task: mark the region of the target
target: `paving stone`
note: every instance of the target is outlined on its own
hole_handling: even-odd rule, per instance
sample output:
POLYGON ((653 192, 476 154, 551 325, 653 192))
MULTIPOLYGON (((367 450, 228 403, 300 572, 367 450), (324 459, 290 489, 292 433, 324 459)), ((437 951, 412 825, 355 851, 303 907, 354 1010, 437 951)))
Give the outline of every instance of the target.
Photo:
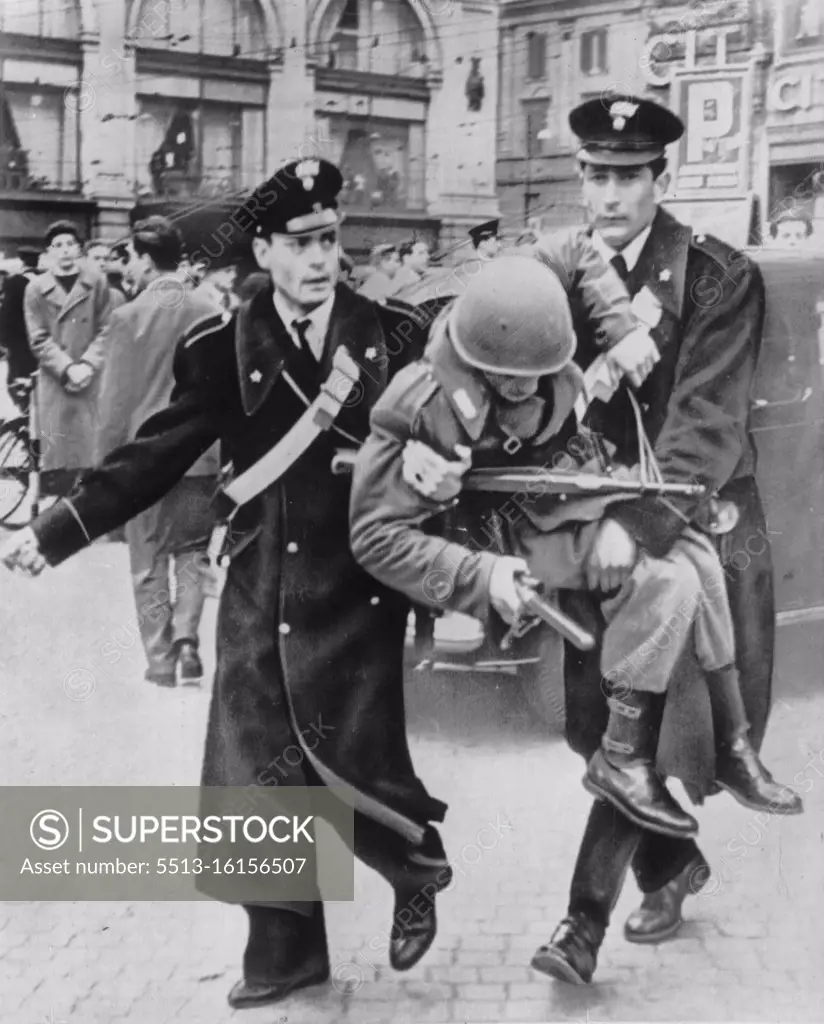
MULTIPOLYGON (((438 899, 439 935, 423 962, 408 974, 390 970, 385 945, 375 952, 369 945, 386 933, 392 896, 385 882, 358 864, 355 903, 329 905, 327 919, 332 965, 357 964, 361 988, 347 996, 331 985, 291 997, 275 1008, 232 1014, 225 996, 240 972, 246 924, 242 910, 213 903, 6 903, 0 906, 0 1024, 45 1024, 52 1009, 70 1024, 273 1024, 285 1016, 290 1024, 506 1024, 557 1021, 585 1024, 613 1021, 819 1021, 824 1000, 819 933, 824 911, 820 872, 824 787, 816 776, 805 815, 763 826, 758 844, 736 859, 729 845, 752 833, 753 815, 723 796, 698 809, 702 848, 720 876, 718 893, 685 901, 686 924, 676 939, 659 947, 631 946, 622 937, 623 920, 640 899, 630 877, 600 957, 594 986, 584 989, 557 983, 529 969, 529 960, 564 915, 575 856, 590 801, 580 785, 581 762, 558 741, 549 739, 516 707, 517 688, 497 689, 487 679, 431 683, 411 679, 408 697, 412 755, 432 793, 450 804, 442 835, 458 870, 454 885, 438 899), (475 860, 479 834, 500 816, 514 825, 475 860), (438 732, 432 725, 432 706, 438 706, 438 732)), ((52 697, 53 681, 61 679, 60 650, 75 656, 118 628, 132 613, 127 553, 121 545, 97 545, 52 575, 52 588, 30 589, 14 576, 3 578, 9 631, 30 626, 41 639, 36 668, 28 655, 17 658, 12 672, 0 665, 3 709, 0 775, 8 785, 101 784, 117 785, 198 783, 209 693, 190 701, 141 686, 140 666, 116 685, 98 687, 94 702, 68 721, 65 700, 52 697), (52 624, 72 621, 79 638, 63 635, 52 624)), ((770 724, 765 759, 778 778, 791 778, 811 759, 798 742, 824 746, 824 694, 820 686, 821 651, 807 680, 788 675, 799 692, 770 724)), ((779 667, 797 664, 796 644, 779 633, 779 667)))

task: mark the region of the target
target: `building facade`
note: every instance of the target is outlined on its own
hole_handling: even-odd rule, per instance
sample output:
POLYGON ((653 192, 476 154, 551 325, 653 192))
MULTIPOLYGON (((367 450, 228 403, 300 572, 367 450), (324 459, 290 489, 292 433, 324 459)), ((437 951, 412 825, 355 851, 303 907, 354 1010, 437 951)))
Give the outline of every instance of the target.
POLYGON ((759 190, 767 197, 768 210, 776 212, 791 205, 799 207, 813 224, 813 238, 824 239, 824 5, 814 0, 785 0, 775 6, 772 61, 768 80, 764 139, 762 143, 763 162, 758 183, 759 190))
POLYGON ((548 226, 580 222, 583 215, 579 200, 573 138, 566 123, 569 110, 583 100, 622 86, 633 91, 646 88, 638 63, 648 31, 642 0, 501 0, 501 32, 499 52, 499 121, 497 177, 504 226, 511 236, 535 221, 548 226))
POLYGON ((824 81, 821 27, 824 5, 815 0, 717 0, 701 4, 655 0, 502 0, 497 181, 503 215, 514 230, 522 230, 529 220, 541 219, 544 225, 579 223, 585 214, 580 205, 574 142, 567 125, 568 111, 581 100, 624 92, 647 96, 676 110, 688 126, 683 141, 669 153, 673 179, 669 200, 699 226, 716 226, 738 245, 756 238, 778 202, 818 170, 824 136, 824 81))
POLYGON ((495 0, 109 0, 5 0, 0 9, 0 248, 10 255, 18 244, 37 241, 48 221, 67 215, 108 240, 123 234, 135 205, 146 211, 221 210, 289 159, 322 155, 340 164, 344 174, 344 246, 361 254, 376 242, 420 235, 445 247, 471 224, 497 214, 494 170, 497 22, 495 0))

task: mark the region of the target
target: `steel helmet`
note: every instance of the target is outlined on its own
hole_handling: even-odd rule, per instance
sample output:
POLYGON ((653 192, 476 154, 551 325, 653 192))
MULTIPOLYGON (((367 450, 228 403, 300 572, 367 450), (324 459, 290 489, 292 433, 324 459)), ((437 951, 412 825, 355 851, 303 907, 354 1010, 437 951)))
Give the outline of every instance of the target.
POLYGON ((575 352, 576 342, 567 295, 557 276, 548 268, 533 258, 520 255, 507 255, 483 265, 454 303, 449 315, 449 335, 455 351, 464 362, 482 371, 504 375, 532 377, 556 373, 569 364, 575 352))

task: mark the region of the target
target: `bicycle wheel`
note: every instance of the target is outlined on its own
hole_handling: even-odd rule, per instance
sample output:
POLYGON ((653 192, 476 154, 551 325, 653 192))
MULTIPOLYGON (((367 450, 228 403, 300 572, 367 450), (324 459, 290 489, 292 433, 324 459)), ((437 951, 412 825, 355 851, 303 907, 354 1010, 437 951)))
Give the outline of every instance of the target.
POLYGON ((30 484, 30 474, 35 469, 28 437, 28 424, 26 418, 20 417, 4 424, 0 429, 0 524, 9 529, 17 529, 27 524, 25 518, 13 518, 26 499, 30 484))

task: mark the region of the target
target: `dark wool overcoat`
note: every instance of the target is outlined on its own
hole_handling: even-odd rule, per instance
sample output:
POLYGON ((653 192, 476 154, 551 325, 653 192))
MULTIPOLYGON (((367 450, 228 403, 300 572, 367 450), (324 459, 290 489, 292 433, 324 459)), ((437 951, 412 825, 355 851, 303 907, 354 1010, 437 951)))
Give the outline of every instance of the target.
MULTIPOLYGON (((666 480, 702 483, 738 509, 739 520, 733 531, 717 538, 735 625, 738 666, 754 744, 761 745, 770 708, 775 626, 772 564, 766 524, 755 480, 755 450, 749 428, 751 393, 763 328, 765 297, 760 270, 751 260, 709 235, 696 233, 660 208, 639 258, 626 283, 645 310, 658 310, 661 317, 651 331, 662 358, 637 394, 647 432, 666 480)), ((691 659, 671 685, 660 753, 662 769, 683 779, 698 797, 709 791, 714 774, 714 743, 706 685, 691 659)), ((597 748, 608 718, 596 654, 584 655, 568 647, 566 653, 567 733, 572 747, 587 757, 597 748)), ((665 554, 683 527, 683 519, 658 499, 650 498, 618 505, 610 512, 651 554, 665 554)), ((620 393, 607 405, 593 404, 587 424, 616 447, 616 460, 632 465, 638 462, 637 429, 628 399, 620 393)), ((584 316, 575 316, 579 343, 577 359, 585 369, 600 351, 584 316)), ((599 626, 597 607, 583 594, 568 596, 567 611, 591 626, 599 626)), ((701 523, 707 510, 693 501, 677 501, 681 514, 701 523)))
POLYGON ((218 315, 192 327, 176 348, 175 389, 168 407, 144 423, 134 442, 123 446, 85 476, 73 494, 50 509, 33 524, 42 550, 53 565, 157 501, 217 439, 239 475, 275 445, 306 410, 297 389, 311 401, 330 373, 334 351, 344 345, 361 368, 360 381, 334 428, 320 436, 278 482, 241 508, 231 523, 230 547, 233 551, 219 610, 216 677, 212 697, 202 777, 206 786, 301 785, 323 783, 344 787, 356 808, 413 844, 421 841, 426 823, 443 820, 446 806, 430 796, 414 771, 407 745, 402 676, 408 601, 365 574, 350 554, 348 516, 350 480, 330 472, 335 450, 361 442, 368 433, 369 412, 396 367, 420 355, 426 330, 411 310, 395 305, 380 306, 338 285, 320 369, 307 365, 274 311, 271 288, 260 291, 233 317, 218 315))

